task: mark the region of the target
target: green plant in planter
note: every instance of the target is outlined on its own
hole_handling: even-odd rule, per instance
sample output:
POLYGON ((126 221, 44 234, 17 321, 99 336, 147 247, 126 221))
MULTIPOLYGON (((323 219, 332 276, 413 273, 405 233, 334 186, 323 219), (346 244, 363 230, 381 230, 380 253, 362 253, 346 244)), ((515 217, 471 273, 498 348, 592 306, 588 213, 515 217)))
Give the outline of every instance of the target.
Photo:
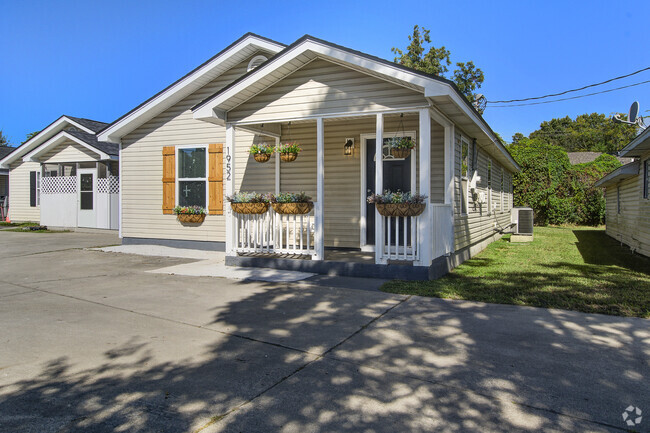
POLYGON ((388 143, 391 149, 401 149, 410 150, 414 148, 416 144, 415 141, 408 137, 396 137, 389 140, 388 143))
POLYGON ((312 198, 304 192, 296 193, 290 193, 281 193, 269 196, 272 203, 306 203, 311 202, 312 198))
POLYGON ((282 144, 277 148, 277 152, 282 154, 283 153, 292 153, 296 154, 300 153, 302 149, 301 148, 298 143, 299 142, 287 142, 283 144, 282 144))
POLYGON ((262 144, 253 144, 248 152, 253 155, 258 154, 263 154, 270 155, 274 153, 275 151, 275 146, 270 144, 264 143, 260 143, 262 144))
POLYGON ((179 215, 204 215, 207 213, 205 208, 202 207, 197 205, 193 205, 195 206, 176 206, 173 210, 174 214, 179 215))
POLYGON ((383 194, 373 194, 367 197, 367 202, 373 204, 420 204, 424 203, 428 196, 420 194, 408 192, 403 192, 399 191, 393 192, 389 190, 385 190, 383 194))
POLYGON ((238 192, 234 194, 226 197, 226 200, 232 203, 269 203, 272 196, 271 194, 263 194, 255 192, 238 192))

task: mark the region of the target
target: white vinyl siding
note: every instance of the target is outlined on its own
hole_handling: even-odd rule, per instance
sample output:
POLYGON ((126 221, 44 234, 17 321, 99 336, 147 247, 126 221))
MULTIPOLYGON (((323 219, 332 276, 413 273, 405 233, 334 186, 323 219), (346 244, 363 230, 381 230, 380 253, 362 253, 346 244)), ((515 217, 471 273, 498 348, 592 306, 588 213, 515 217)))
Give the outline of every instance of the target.
POLYGON ((643 161, 650 157, 650 153, 646 153, 641 159, 639 175, 624 180, 615 185, 607 187, 606 192, 606 233, 618 241, 627 245, 635 251, 646 256, 650 256, 650 200, 643 198, 643 192, 644 172, 643 161), (618 195, 621 201, 616 200, 618 195))
POLYGON ((40 172, 40 164, 35 162, 23 162, 20 160, 10 165, 9 186, 9 195, 10 199, 9 206, 9 216, 11 220, 16 222, 27 221, 40 222, 40 206, 30 207, 30 172, 35 171, 40 172))
POLYGON ((68 140, 49 150, 47 153, 38 157, 39 161, 43 163, 86 162, 96 161, 100 158, 98 153, 94 152, 83 146, 68 140))
POLYGON ((311 62, 249 100, 228 112, 228 119, 232 121, 264 121, 295 118, 346 112, 356 112, 360 113, 412 106, 428 106, 427 100, 420 93, 327 61, 318 59, 311 62))

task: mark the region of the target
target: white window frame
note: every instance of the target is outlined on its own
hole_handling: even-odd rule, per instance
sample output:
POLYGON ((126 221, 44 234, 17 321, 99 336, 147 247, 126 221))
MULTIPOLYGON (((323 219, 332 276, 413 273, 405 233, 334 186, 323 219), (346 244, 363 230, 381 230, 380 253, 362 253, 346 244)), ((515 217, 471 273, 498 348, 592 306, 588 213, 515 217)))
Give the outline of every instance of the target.
POLYGON ((209 201, 209 184, 208 180, 209 174, 209 156, 208 145, 191 144, 193 145, 179 145, 175 146, 175 192, 176 190, 175 199, 175 206, 179 206, 180 191, 179 190, 181 181, 204 181, 206 190, 205 195, 205 202, 202 207, 207 210, 209 201), (197 149, 200 148, 205 148, 205 178, 180 178, 179 173, 179 149, 197 149))
POLYGON ((461 199, 461 203, 460 216, 467 216, 469 212, 469 186, 470 164, 469 164, 471 159, 470 154, 470 144, 469 140, 465 137, 461 135, 461 144, 460 155, 461 159, 460 164, 460 179, 461 199), (467 167, 465 176, 462 174, 463 156, 463 146, 467 146, 467 153, 465 159, 466 167, 467 167), (463 187, 463 181, 465 181, 465 187, 463 187), (465 190, 463 195, 463 189, 465 190))

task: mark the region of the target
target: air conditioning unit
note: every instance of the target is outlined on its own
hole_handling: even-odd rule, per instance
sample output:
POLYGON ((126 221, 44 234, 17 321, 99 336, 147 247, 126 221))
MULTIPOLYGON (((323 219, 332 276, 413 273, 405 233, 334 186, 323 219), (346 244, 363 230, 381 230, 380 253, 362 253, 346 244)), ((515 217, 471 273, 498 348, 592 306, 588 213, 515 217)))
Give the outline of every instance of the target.
POLYGON ((518 235, 522 235, 533 236, 533 224, 534 220, 533 213, 533 209, 528 207, 513 207, 511 214, 511 221, 514 227, 514 234, 518 235))

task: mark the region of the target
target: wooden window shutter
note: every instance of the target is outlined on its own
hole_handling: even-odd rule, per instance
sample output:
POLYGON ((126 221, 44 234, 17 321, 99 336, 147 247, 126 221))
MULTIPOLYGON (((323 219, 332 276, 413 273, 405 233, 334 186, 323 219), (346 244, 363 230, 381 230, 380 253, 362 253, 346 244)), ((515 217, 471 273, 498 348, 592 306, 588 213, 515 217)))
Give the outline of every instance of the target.
POLYGON ((165 146, 163 149, 163 175, 162 179, 163 187, 163 201, 162 206, 163 214, 173 214, 173 210, 175 206, 175 146, 165 146))
POLYGON ((209 145, 209 171, 208 175, 209 189, 209 195, 208 206, 209 214, 219 215, 223 215, 223 144, 217 144, 213 143, 209 145))

